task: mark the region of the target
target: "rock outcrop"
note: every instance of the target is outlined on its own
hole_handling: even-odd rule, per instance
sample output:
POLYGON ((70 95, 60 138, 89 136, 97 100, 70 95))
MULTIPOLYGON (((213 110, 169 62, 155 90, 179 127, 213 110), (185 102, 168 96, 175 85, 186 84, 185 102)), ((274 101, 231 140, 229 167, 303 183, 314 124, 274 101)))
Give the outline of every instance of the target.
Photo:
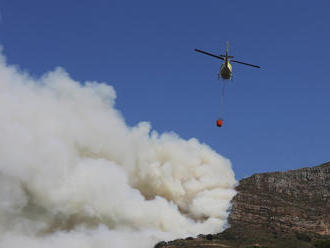
POLYGON ((270 231, 281 232, 302 232, 315 233, 323 235, 330 235, 330 162, 320 166, 300 169, 286 172, 279 172, 256 174, 248 178, 241 180, 237 190, 239 193, 234 197, 232 210, 229 221, 232 227, 239 226, 246 226, 246 228, 262 228, 270 231))
POLYGON ((318 166, 305 168, 283 172, 276 172, 257 174, 241 180, 237 188, 238 194, 232 199, 232 210, 229 218, 230 228, 221 233, 213 235, 200 235, 197 239, 190 238, 186 239, 160 243, 156 248, 165 247, 169 248, 182 247, 284 247, 318 247, 315 242, 328 242, 326 247, 330 246, 330 162, 318 166))

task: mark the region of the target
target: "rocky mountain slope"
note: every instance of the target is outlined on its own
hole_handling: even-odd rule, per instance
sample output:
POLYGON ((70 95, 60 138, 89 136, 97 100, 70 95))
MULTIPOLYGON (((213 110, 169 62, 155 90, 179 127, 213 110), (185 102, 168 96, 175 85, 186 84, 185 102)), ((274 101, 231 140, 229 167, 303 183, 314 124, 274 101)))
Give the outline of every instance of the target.
POLYGON ((241 180, 237 189, 238 193, 232 200, 232 210, 229 219, 231 227, 222 233, 214 235, 202 235, 195 239, 178 240, 170 242, 157 244, 157 248, 162 247, 172 248, 177 247, 330 247, 330 242, 326 241, 330 236, 330 162, 318 166, 305 168, 283 172, 277 172, 257 174, 241 180))
POLYGON ((233 200, 233 208, 230 217, 230 222, 232 226, 241 225, 245 225, 251 228, 263 228, 272 231, 278 231, 285 232, 289 231, 310 232, 325 235, 330 235, 330 162, 320 166, 289 171, 287 172, 280 172, 257 174, 245 179, 241 180, 237 189, 239 193, 233 200))

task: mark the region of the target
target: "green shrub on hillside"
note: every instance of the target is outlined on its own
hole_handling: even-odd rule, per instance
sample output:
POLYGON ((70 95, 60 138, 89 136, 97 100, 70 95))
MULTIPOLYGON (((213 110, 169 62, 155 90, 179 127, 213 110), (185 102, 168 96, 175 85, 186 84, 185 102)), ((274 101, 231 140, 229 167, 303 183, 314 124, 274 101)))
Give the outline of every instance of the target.
POLYGON ((330 248, 330 240, 317 240, 313 242, 314 246, 314 247, 319 248, 330 248))
POLYGON ((248 246, 245 248, 267 248, 269 247, 263 246, 259 246, 251 245, 253 246, 248 246))
POLYGON ((295 235, 298 240, 301 240, 307 242, 311 242, 311 239, 307 234, 303 233, 296 232, 295 235))

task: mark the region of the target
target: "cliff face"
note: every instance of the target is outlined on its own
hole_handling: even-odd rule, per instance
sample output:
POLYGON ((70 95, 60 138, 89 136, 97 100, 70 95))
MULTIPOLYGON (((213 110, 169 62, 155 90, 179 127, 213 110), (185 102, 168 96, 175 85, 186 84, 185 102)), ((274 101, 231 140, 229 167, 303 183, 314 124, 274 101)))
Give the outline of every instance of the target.
POLYGON ((229 221, 232 227, 239 226, 244 226, 250 228, 261 228, 272 231, 279 232, 286 232, 290 231, 303 232, 310 232, 325 235, 330 235, 330 162, 320 166, 289 171, 287 172, 280 172, 257 174, 242 180, 237 188, 238 193, 233 200, 233 206, 229 221))
MULTIPOLYGON (((238 193, 232 200, 232 209, 229 218, 230 228, 221 233, 213 235, 201 235, 196 239, 191 238, 160 243, 154 247, 160 248, 191 247, 261 247, 298 247, 303 248, 316 247, 315 242, 319 239, 325 239, 330 237, 330 162, 319 166, 283 172, 277 172, 257 174, 241 180, 237 189, 238 193)), ((330 248, 330 240, 320 240, 328 243, 330 248)))

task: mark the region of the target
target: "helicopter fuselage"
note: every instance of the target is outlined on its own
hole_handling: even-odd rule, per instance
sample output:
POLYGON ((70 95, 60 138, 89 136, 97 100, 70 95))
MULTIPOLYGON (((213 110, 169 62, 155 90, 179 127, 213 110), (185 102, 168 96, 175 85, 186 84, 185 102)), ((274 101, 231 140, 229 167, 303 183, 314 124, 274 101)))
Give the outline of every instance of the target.
POLYGON ((231 79, 232 77, 232 67, 230 63, 228 62, 230 61, 227 61, 221 65, 220 69, 219 76, 221 76, 222 79, 231 79))

